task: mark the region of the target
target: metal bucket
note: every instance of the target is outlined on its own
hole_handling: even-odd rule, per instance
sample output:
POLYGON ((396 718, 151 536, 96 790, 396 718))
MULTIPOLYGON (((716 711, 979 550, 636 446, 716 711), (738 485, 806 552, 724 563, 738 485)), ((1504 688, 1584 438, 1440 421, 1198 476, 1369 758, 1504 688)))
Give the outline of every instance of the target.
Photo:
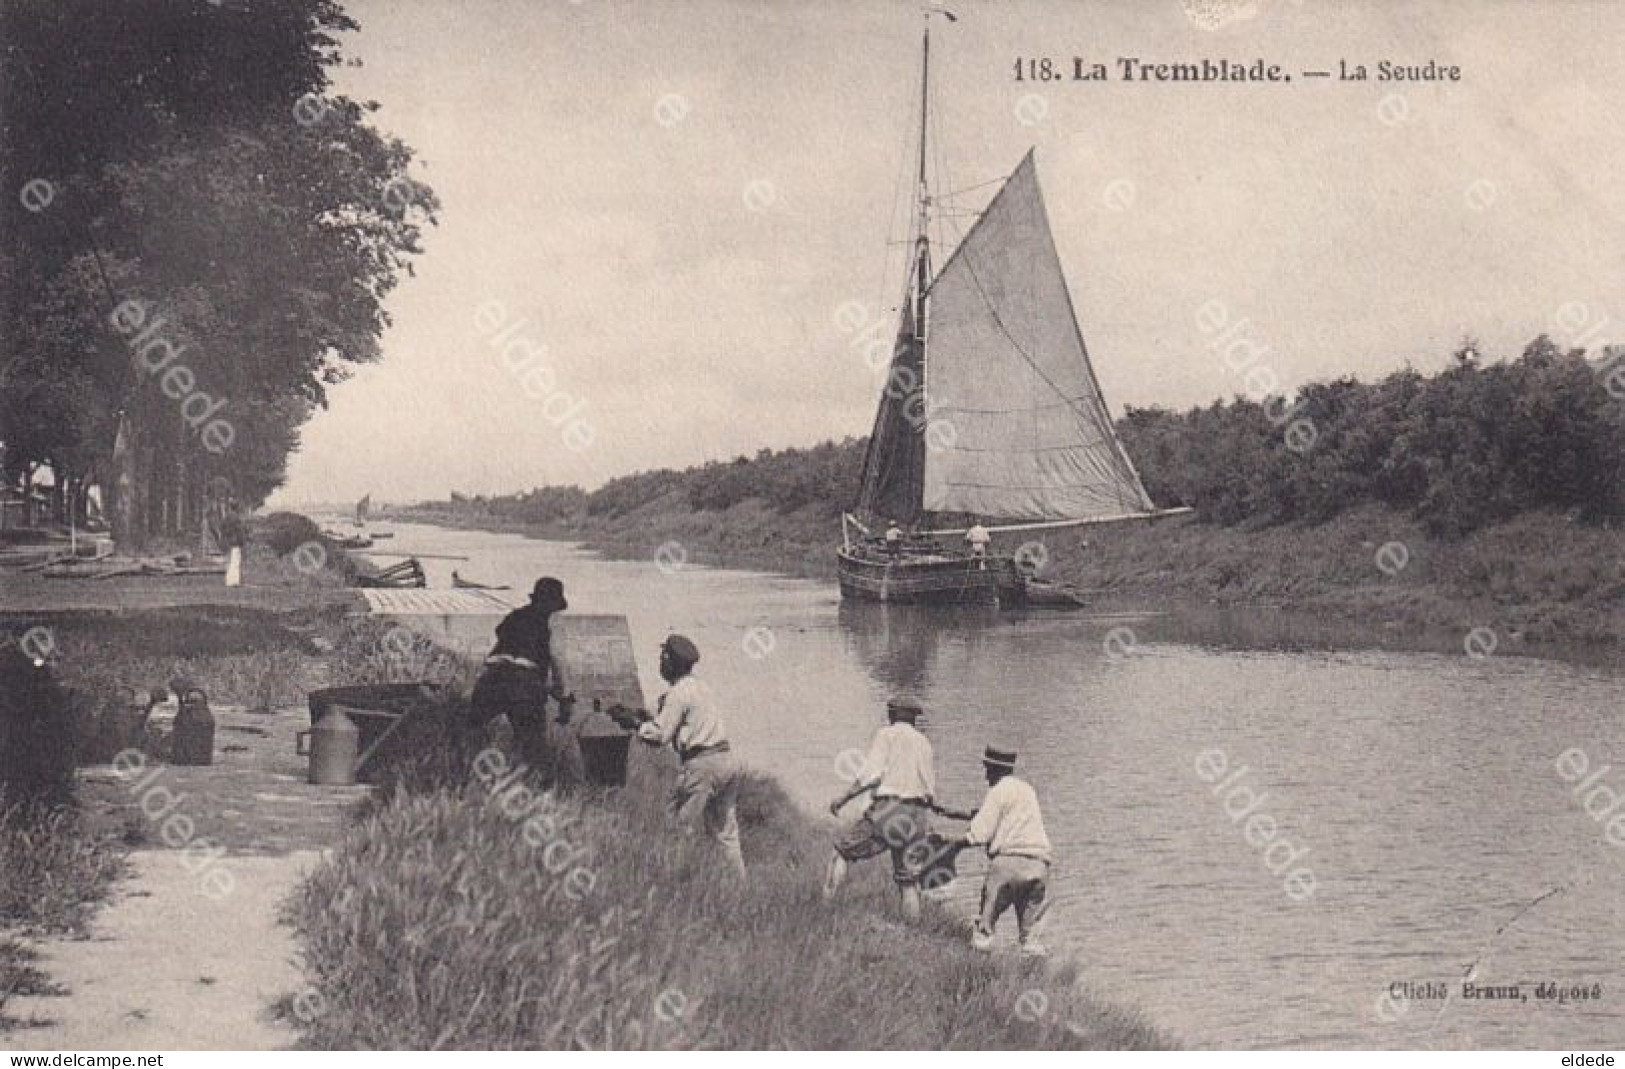
POLYGON ((578 738, 582 759, 583 775, 587 783, 600 786, 621 787, 626 783, 631 736, 623 734, 594 736, 583 735, 578 738))
POLYGON ((581 757, 583 778, 588 784, 609 787, 621 787, 625 785, 632 734, 624 730, 608 715, 599 708, 595 706, 580 723, 576 735, 581 757))

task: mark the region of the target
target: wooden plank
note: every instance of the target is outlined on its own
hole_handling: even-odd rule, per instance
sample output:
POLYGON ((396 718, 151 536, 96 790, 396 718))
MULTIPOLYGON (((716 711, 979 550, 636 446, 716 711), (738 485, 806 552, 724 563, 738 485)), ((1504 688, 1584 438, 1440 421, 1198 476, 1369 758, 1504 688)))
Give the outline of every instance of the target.
MULTIPOLYGON (((596 698, 604 709, 616 704, 629 708, 648 708, 639 677, 629 624, 624 616, 562 613, 552 617, 552 648, 567 690, 576 694, 578 715, 588 712, 596 698)), ((391 619, 468 658, 483 658, 493 644, 495 626, 513 607, 487 591, 459 589, 443 590, 363 589, 371 614, 391 619)))
POLYGON ((436 590, 413 588, 364 588, 359 592, 365 597, 371 614, 397 616, 412 615, 477 615, 504 614, 512 609, 510 605, 484 591, 457 589, 436 590))
POLYGON ((552 648, 560 669, 565 689, 576 695, 578 715, 592 709, 593 700, 597 699, 605 710, 617 704, 630 709, 648 708, 639 679, 636 657, 627 618, 619 615, 580 615, 562 614, 554 617, 552 623, 552 648))

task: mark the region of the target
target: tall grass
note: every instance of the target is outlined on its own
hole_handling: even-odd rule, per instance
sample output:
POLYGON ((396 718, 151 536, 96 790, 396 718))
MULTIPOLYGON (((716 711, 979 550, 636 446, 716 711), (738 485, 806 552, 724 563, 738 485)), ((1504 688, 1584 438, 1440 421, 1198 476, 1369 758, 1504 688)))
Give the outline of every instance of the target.
POLYGON ((136 614, 123 618, 65 623, 54 630, 55 662, 72 709, 72 729, 61 738, 71 742, 80 763, 106 762, 113 755, 100 745, 103 719, 130 701, 130 694, 167 693, 179 685, 202 688, 211 704, 236 705, 259 712, 301 705, 311 691, 320 687, 356 683, 432 681, 467 691, 471 669, 460 659, 413 633, 364 618, 327 623, 319 637, 328 650, 323 653, 264 614, 251 614, 249 622, 235 616, 217 619, 200 610, 198 615, 136 614))
POLYGON ((9 800, 0 789, 0 1034, 26 1025, 4 1012, 11 997, 61 993, 33 963, 38 955, 15 934, 81 934, 95 904, 103 900, 125 867, 125 852, 118 842, 89 828, 81 813, 71 806, 38 800, 9 800))
POLYGON ((331 685, 403 682, 432 682, 466 691, 472 688, 474 668, 469 662, 419 634, 403 627, 368 618, 350 620, 333 636, 334 648, 324 660, 331 685))
POLYGON ((9 801, 0 793, 0 928, 45 932, 81 932, 93 905, 104 898, 111 884, 124 870, 124 852, 112 837, 92 831, 78 809, 32 801, 9 801))
POLYGON ((47 976, 33 964, 40 956, 30 946, 14 938, 0 935, 0 1034, 34 1023, 22 1021, 7 1014, 6 1008, 11 998, 16 997, 62 995, 65 989, 50 982, 47 976))
POLYGON ((1131 1015, 1100 1006, 1078 992, 1073 971, 975 954, 954 924, 939 913, 917 928, 892 918, 892 894, 876 867, 831 905, 818 893, 828 841, 770 780, 746 780, 739 809, 750 880, 734 880, 710 840, 676 836, 662 803, 672 770, 646 753, 635 757, 629 784, 622 790, 522 796, 475 778, 419 790, 399 789, 355 827, 337 851, 314 872, 289 907, 316 994, 303 1000, 305 1040, 316 1047, 426 1048, 1054 1048, 1159 1046, 1167 1041, 1131 1015))

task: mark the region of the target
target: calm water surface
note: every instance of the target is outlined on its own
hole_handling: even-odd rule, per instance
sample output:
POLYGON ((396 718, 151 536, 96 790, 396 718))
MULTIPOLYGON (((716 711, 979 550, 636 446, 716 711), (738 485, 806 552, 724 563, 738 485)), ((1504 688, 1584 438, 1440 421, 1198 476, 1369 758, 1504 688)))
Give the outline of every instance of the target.
MULTIPOLYGON (((479 581, 512 584, 516 601, 542 573, 565 579, 574 611, 628 616, 649 694, 658 693, 654 649, 671 629, 690 635, 705 653, 700 671, 727 704, 736 748, 747 762, 774 774, 814 812, 842 786, 837 756, 867 743, 891 694, 910 693, 926 702, 944 800, 966 806, 981 798, 980 749, 991 740, 1019 749, 1024 775, 1037 787, 1057 854, 1046 942, 1076 958, 1095 993, 1137 1008, 1193 1046, 1625 1047, 1625 847, 1611 844, 1556 769, 1558 754, 1579 747, 1604 784, 1625 799, 1623 681, 1609 670, 1522 658, 1400 653, 1284 652, 1206 647, 1158 637, 1178 632, 1177 621, 1064 614, 945 613, 842 603, 833 585, 739 572, 601 560, 563 544, 396 523, 392 550, 468 554, 468 562, 424 561, 432 586, 448 587, 451 568, 479 581), (1478 984, 1523 984, 1527 1003, 1464 1001, 1459 980, 1472 963, 1478 984), (1562 1006, 1536 1000, 1533 984, 1602 985, 1600 1001, 1562 1006), (1384 1000, 1392 983, 1448 982, 1448 1002, 1384 1000), (1226 803, 1279 843, 1250 842, 1226 803), (1198 773, 1219 762, 1227 769, 1218 785, 1198 773)), ((982 865, 964 864, 949 906, 972 909, 982 865)))

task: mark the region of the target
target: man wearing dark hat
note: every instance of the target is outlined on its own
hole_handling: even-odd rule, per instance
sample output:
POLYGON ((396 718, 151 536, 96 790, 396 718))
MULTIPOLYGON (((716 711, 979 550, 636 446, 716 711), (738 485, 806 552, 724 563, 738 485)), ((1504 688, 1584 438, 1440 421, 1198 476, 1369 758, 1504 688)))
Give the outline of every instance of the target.
POLYGON ((733 758, 724 720, 708 688, 692 672, 701 655, 692 640, 674 633, 661 646, 659 672, 670 688, 660 697, 655 714, 638 727, 639 738, 650 745, 672 745, 682 766, 669 805, 685 831, 692 833, 702 827, 722 848, 728 862, 741 877, 745 872, 737 814, 738 768, 733 758))
POLYGON ((991 950, 995 925, 1005 909, 1015 906, 1022 954, 1040 957, 1047 952, 1034 936, 1047 906, 1047 880, 1052 852, 1033 787, 1014 775, 1017 754, 1012 750, 988 746, 983 761, 989 791, 963 836, 955 842, 959 846, 984 845, 990 859, 981 899, 980 913, 971 935, 972 946, 983 951, 991 950))
POLYGON ((507 715, 524 762, 553 782, 559 773, 557 749, 549 744, 545 704, 550 693, 559 702, 564 698, 557 665, 550 648, 550 617, 568 607, 561 581, 546 576, 535 583, 529 604, 511 612, 496 626, 497 643, 487 657, 471 698, 471 727, 477 730, 499 715, 507 715))
POLYGON ((928 848, 929 814, 936 793, 931 743, 916 727, 923 710, 915 701, 903 699, 887 702, 888 725, 877 730, 867 754, 850 787, 830 804, 830 813, 836 817, 849 801, 869 791, 873 800, 863 815, 837 836, 827 870, 824 895, 829 900, 839 891, 850 863, 890 853, 894 881, 898 887, 903 915, 910 920, 919 919, 921 904, 918 869, 928 848))

